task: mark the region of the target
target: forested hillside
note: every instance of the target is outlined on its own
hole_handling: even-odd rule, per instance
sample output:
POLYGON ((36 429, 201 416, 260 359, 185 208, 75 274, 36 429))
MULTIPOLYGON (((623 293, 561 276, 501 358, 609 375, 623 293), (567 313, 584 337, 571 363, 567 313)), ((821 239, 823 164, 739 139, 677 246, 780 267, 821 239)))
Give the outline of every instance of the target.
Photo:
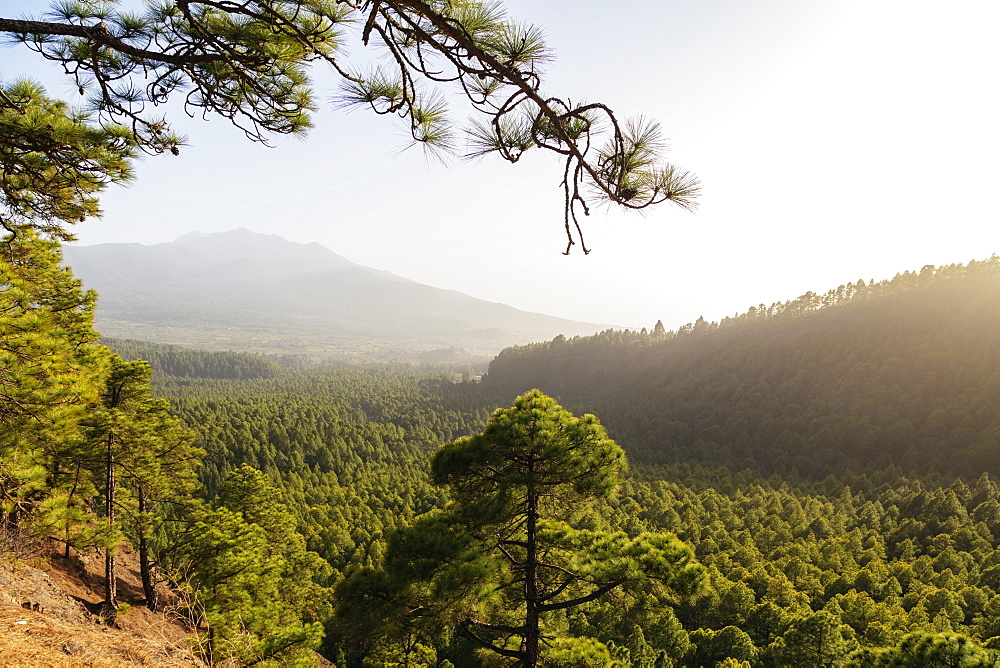
MULTIPOLYGON (((674 608, 651 608, 615 600, 594 603, 564 620, 561 634, 598 639, 624 665, 716 665, 729 657, 757 665, 862 665, 880 648, 924 666, 928 656, 966 654, 990 666, 995 659, 977 647, 1000 634, 1000 486, 987 474, 963 481, 942 475, 905 475, 898 466, 852 474, 845 468, 820 481, 793 474, 764 474, 734 466, 687 463, 653 466, 635 463, 618 496, 586 515, 585 526, 637 536, 647 532, 673 532, 690 545, 707 569, 711 587, 707 596, 674 608)), ((334 370, 291 378, 244 381, 166 381, 165 390, 175 407, 200 433, 209 453, 203 476, 210 490, 239 461, 261 467, 277 482, 309 543, 335 567, 334 580, 361 567, 376 567, 386 556, 386 539, 424 512, 444 506, 447 496, 428 477, 429 460, 441 442, 479 429, 491 406, 508 400, 487 387, 411 371, 374 368, 334 370)), ((354 619, 329 624, 325 651, 349 665, 388 665, 406 652, 397 639, 387 645, 357 645, 354 619)), ((435 665, 430 656, 465 666, 481 662, 468 642, 455 638, 436 646, 425 639, 409 665, 435 665)))
POLYGON ((1000 257, 986 261, 907 272, 880 283, 858 281, 821 294, 808 293, 789 302, 751 308, 748 312, 713 324, 701 320, 675 331, 612 332, 506 349, 491 364, 486 383, 497 388, 537 387, 573 406, 598 413, 635 459, 656 463, 702 461, 755 470, 822 477, 845 470, 876 470, 890 465, 917 472, 946 472, 975 477, 983 471, 1000 474, 1000 287, 1000 257))
POLYGON ((102 337, 102 342, 125 360, 142 359, 149 363, 158 378, 241 379, 271 378, 290 374, 291 369, 271 358, 247 353, 206 351, 165 344, 154 344, 142 341, 102 337))
MULTIPOLYGON (((18 570, 25 559, 43 567, 46 556, 57 548, 69 569, 83 572, 95 556, 104 566, 97 590, 100 600, 86 611, 92 622, 117 627, 133 606, 144 605, 151 614, 164 609, 187 628, 196 654, 206 662, 312 664, 331 610, 331 568, 319 555, 309 550, 279 492, 260 471, 235 463, 207 498, 196 481, 205 451, 194 444, 195 436, 172 412, 168 402, 152 393, 150 364, 142 360, 126 360, 98 342, 92 323, 95 293, 85 291, 62 264, 58 244, 26 230, 0 238, 0 465, 0 558, 6 570, 18 570), (122 586, 121 551, 133 551, 141 586, 122 586)), ((224 359, 166 351, 161 360, 211 361, 199 369, 206 375, 239 368, 252 375, 253 360, 237 355, 224 359)), ((17 647, 0 649, 0 664, 18 665, 22 660, 17 647)), ((41 613, 37 597, 22 592, 14 602, 41 613)), ((44 637, 42 626, 23 630, 44 637)))
MULTIPOLYGON (((881 283, 860 281, 712 323, 550 341, 503 351, 484 380, 404 365, 349 365, 360 360, 431 362, 553 333, 568 324, 369 271, 323 251, 237 232, 226 239, 190 237, 165 252, 117 244, 76 265, 104 276, 108 331, 243 352, 207 352, 101 339, 94 326, 98 295, 73 276, 62 253, 74 223, 101 216, 98 196, 107 184, 130 182, 138 156, 187 152, 186 140, 167 118, 181 96, 190 115, 222 116, 255 142, 304 133, 319 117, 311 68, 326 63, 338 77, 335 104, 398 117, 414 143, 434 152, 460 150, 444 101, 465 100, 470 158, 495 153, 512 164, 534 147, 559 154, 566 249, 588 252, 581 218, 599 201, 637 210, 668 201, 691 211, 701 195, 697 177, 662 159, 666 145, 655 121, 619 117, 604 103, 555 96, 542 74, 551 56, 539 28, 508 18, 502 2, 382 0, 173 0, 142 2, 55 2, 48 14, 0 19, 0 34, 62 67, 84 108, 50 97, 33 81, 0 82, 0 601, 14 632, 0 635, 0 665, 39 664, 18 640, 37 640, 75 664, 91 661, 81 642, 56 642, 47 621, 60 614, 29 589, 51 589, 51 557, 87 591, 57 601, 100 637, 138 611, 176 620, 198 661, 215 666, 313 666, 331 661, 341 668, 880 666, 1000 666, 1000 369, 997 348, 1000 259, 908 272, 881 283), (339 367, 307 368, 246 353, 256 350, 338 361, 339 367), (378 66, 349 48, 349 39, 382 52, 378 66)), ((324 198, 300 223, 341 218, 329 189, 283 187, 311 171, 334 179, 364 205, 391 190, 398 204, 428 197, 330 143, 351 173, 342 178, 309 162, 256 170, 241 192, 255 188, 293 224, 292 204, 324 198)), ((367 210, 362 218, 378 251, 418 253, 428 238, 461 264, 468 259, 443 220, 406 206, 397 222, 367 210)), ((452 186, 458 223, 479 222, 490 240, 512 219, 492 203, 533 194, 482 178, 489 191, 476 201, 452 186)), ((207 199, 162 181, 157 192, 191 205, 189 220, 204 218, 207 199)), ((253 204, 202 191, 237 217, 253 204)), ((172 224, 156 198, 141 197, 144 212, 172 224)), ((840 70, 879 69, 876 53, 840 70)), ((117 647, 114 661, 146 661, 117 647)), ((494 257, 516 251, 495 243, 494 257)))
MULTIPOLYGON (((29 255, 4 267, 13 289, 5 292, 9 354, 0 424, 4 459, 2 537, 45 536, 76 552, 113 556, 126 539, 148 566, 145 577, 170 583, 205 660, 281 664, 314 662, 310 647, 344 666, 489 666, 500 657, 528 656, 516 638, 536 638, 542 665, 687 666, 996 665, 1000 657, 1000 487, 997 483, 997 260, 904 274, 880 284, 861 282, 714 323, 700 321, 677 332, 615 332, 506 350, 483 382, 457 382, 457 376, 398 364, 298 369, 258 356, 108 340, 117 355, 97 344, 89 323, 92 301, 59 265, 54 246, 28 238, 29 255), (550 482, 562 490, 538 524, 544 566, 558 575, 534 579, 547 598, 537 600, 536 632, 518 622, 527 604, 510 582, 532 562, 521 538, 521 475, 495 458, 500 448, 537 431, 544 435, 539 456, 559 463, 550 482), (506 420, 533 418, 536 403, 556 420, 544 430, 509 430, 506 420), (581 427, 599 446, 592 467, 566 441, 581 427), (620 453, 593 417, 574 418, 539 392, 514 398, 536 385, 578 413, 596 413, 625 453, 620 453), (49 333, 41 338, 14 336, 30 321, 49 333)), ((104 620, 126 613, 116 592, 107 591, 104 620)), ((130 604, 158 605, 150 591, 130 604)))

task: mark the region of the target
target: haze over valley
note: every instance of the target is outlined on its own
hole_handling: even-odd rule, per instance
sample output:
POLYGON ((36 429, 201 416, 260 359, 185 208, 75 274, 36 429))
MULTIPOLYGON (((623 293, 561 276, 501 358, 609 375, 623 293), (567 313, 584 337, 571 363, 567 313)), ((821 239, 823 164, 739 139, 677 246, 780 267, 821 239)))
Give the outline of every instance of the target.
POLYGON ((97 329, 105 336, 183 345, 210 350, 234 350, 344 361, 373 360, 450 361, 490 357, 509 345, 548 339, 560 334, 567 336, 590 334, 609 327, 548 316, 416 283, 388 272, 358 265, 316 243, 303 244, 242 229, 221 233, 190 233, 173 242, 152 245, 130 244, 69 245, 64 249, 65 261, 88 288, 96 289, 99 295, 96 317, 97 329))

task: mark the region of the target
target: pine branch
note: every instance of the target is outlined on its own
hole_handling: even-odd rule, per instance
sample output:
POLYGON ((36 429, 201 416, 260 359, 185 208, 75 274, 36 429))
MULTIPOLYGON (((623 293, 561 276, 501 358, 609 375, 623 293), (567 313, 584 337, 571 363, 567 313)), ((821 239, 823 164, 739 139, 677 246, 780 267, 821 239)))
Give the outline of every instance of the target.
POLYGON ((24 35, 53 35, 77 37, 111 48, 119 52, 140 60, 166 63, 181 66, 186 66, 225 61, 226 57, 221 55, 188 53, 174 54, 158 51, 151 51, 134 47, 111 34, 105 21, 92 26, 84 26, 64 23, 0 18, 0 32, 24 35))

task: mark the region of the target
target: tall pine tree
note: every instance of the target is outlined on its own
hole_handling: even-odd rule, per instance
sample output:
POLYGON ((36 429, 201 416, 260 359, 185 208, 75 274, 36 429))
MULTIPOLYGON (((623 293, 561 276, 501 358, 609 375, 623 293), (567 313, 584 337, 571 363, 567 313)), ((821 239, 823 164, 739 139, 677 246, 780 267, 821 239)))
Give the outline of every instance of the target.
POLYGON ((338 589, 339 615, 361 635, 380 634, 399 637, 402 629, 413 630, 425 626, 429 634, 442 625, 453 624, 458 632, 482 648, 526 667, 539 665, 545 651, 557 653, 548 659, 566 665, 602 654, 590 639, 561 637, 547 619, 595 601, 616 591, 641 591, 663 603, 675 602, 698 591, 704 574, 690 549, 672 535, 645 533, 632 538, 621 532, 604 532, 575 528, 568 522, 586 502, 610 497, 616 488, 626 457, 592 414, 577 418, 535 389, 517 398, 512 408, 496 410, 480 435, 462 438, 441 448, 433 460, 434 481, 451 489, 452 501, 444 510, 427 514, 391 537, 383 570, 358 571, 338 589))

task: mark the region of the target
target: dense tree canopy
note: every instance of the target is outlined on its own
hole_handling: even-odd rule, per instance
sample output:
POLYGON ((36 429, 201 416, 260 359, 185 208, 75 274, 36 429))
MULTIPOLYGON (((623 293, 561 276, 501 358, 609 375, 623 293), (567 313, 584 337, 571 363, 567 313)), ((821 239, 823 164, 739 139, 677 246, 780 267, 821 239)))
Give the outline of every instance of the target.
POLYGON ((293 370, 267 358, 112 341, 123 357, 149 356, 160 371, 152 387, 148 364, 117 359, 97 341, 90 321, 94 298, 61 266, 57 244, 21 229, 0 242, 0 549, 23 537, 52 537, 79 551, 114 550, 124 536, 172 575, 208 659, 314 664, 313 647, 344 666, 481 666, 507 660, 531 664, 537 612, 538 661, 563 666, 997 665, 1000 660, 1000 486, 997 481, 997 345, 999 259, 907 273, 880 284, 860 282, 711 324, 701 320, 676 332, 613 332, 513 349, 500 356, 485 383, 457 382, 459 375, 388 365, 293 370), (514 399, 533 378, 558 389, 567 403, 600 409, 610 432, 591 417, 576 418, 537 391, 514 399), (191 466, 201 453, 206 450, 201 492, 193 491, 191 466), (195 445, 173 410, 198 432, 195 445), (707 583, 702 596, 683 596, 696 583, 707 583), (621 476, 624 448, 634 466, 621 476))
POLYGON ((668 200, 690 210, 700 190, 695 177, 659 160, 664 147, 656 123, 621 120, 603 103, 572 103, 568 97, 554 97, 542 89, 543 64, 550 58, 539 29, 509 20, 500 2, 473 0, 246 0, 223 3, 205 0, 145 1, 136 11, 117 0, 79 1, 56 2, 48 14, 38 18, 0 17, 0 32, 64 67, 96 116, 92 127, 85 116, 63 106, 55 110, 59 122, 30 125, 30 132, 19 132, 19 116, 35 117, 59 105, 21 82, 0 92, 4 163, 3 220, 7 225, 56 226, 96 212, 91 193, 106 182, 124 180, 134 146, 151 153, 176 152, 184 142, 157 108, 179 97, 188 113, 227 118, 253 140, 265 142, 273 135, 305 132, 316 107, 308 65, 326 64, 342 78, 340 103, 403 118, 414 141, 428 149, 474 156, 495 153, 513 163, 530 148, 551 150, 562 157, 567 249, 583 239, 577 215, 589 213, 589 202, 603 200, 636 210, 668 200), (462 93, 476 116, 467 129, 468 149, 461 150, 444 104, 443 83, 462 93), (389 58, 371 68, 344 55, 348 34, 358 36, 364 45, 380 44, 389 58), (38 162, 59 176, 60 184, 38 175, 38 162), (53 193, 57 186, 74 192, 73 198, 53 193))
POLYGON ((328 615, 330 593, 324 586, 330 567, 316 553, 308 551, 280 494, 260 471, 245 465, 230 472, 213 507, 196 511, 178 550, 172 556, 172 574, 189 587, 186 607, 200 636, 199 651, 211 664, 235 661, 237 665, 315 665, 312 651, 322 639, 322 622, 328 615))
POLYGON ((57 241, 40 239, 34 230, 23 229, 0 238, 0 557, 20 543, 37 545, 40 538, 63 541, 67 559, 74 547, 79 554, 101 550, 105 564, 103 619, 112 624, 120 613, 116 553, 129 542, 138 552, 143 598, 126 601, 157 608, 157 585, 163 581, 158 566, 169 560, 169 575, 177 587, 193 582, 201 587, 190 595, 201 615, 197 619, 219 642, 198 646, 204 657, 305 657, 306 664, 314 662, 307 648, 319 644, 328 593, 323 589, 331 569, 323 559, 305 549, 305 541, 261 472, 240 468, 223 491, 219 507, 210 511, 199 499, 195 476, 203 451, 193 445, 193 437, 165 400, 152 396, 150 365, 143 361, 124 361, 100 343, 91 325, 95 294, 83 291, 68 269, 62 266, 57 241), (229 557, 249 559, 256 567, 239 582, 240 594, 217 584, 229 557), (182 554, 199 554, 198 566, 213 569, 215 580, 182 561, 182 554), (227 554, 225 546, 234 541, 241 545, 235 556, 227 554))
POLYGON ((156 576, 151 544, 155 535, 169 517, 177 514, 176 509, 192 503, 195 490, 195 471, 201 462, 202 451, 192 446, 193 435, 171 411, 167 402, 152 395, 150 365, 143 361, 125 362, 116 355, 112 355, 102 390, 100 403, 91 407, 83 421, 89 451, 89 463, 104 499, 104 519, 110 534, 105 553, 105 605, 110 611, 117 608, 116 570, 114 554, 123 532, 138 549, 145 602, 150 609, 157 608, 156 576))

